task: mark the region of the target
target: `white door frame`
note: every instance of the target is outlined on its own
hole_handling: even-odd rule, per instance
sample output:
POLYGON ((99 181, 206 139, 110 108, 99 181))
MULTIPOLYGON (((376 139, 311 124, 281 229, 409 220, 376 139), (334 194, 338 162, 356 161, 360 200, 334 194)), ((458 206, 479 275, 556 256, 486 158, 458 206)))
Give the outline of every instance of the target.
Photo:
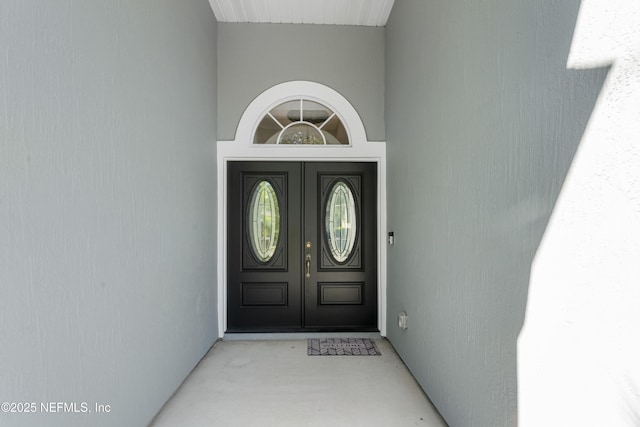
POLYGON ((217 170, 218 230, 217 249, 218 273, 217 277, 218 315, 218 337, 223 338, 227 325, 227 301, 226 294, 227 272, 227 162, 232 161, 282 161, 312 161, 316 162, 329 161, 364 161, 377 163, 377 181, 378 285, 378 327, 382 336, 386 336, 387 276, 386 157, 386 141, 374 142, 366 140, 366 132, 357 111, 342 95, 330 88, 318 83, 306 81, 291 81, 274 86, 261 94, 248 106, 239 122, 235 140, 217 142, 217 170), (279 104, 286 101, 301 98, 314 100, 332 109, 342 121, 349 137, 350 146, 261 145, 253 144, 253 136, 260 121, 266 113, 279 104))

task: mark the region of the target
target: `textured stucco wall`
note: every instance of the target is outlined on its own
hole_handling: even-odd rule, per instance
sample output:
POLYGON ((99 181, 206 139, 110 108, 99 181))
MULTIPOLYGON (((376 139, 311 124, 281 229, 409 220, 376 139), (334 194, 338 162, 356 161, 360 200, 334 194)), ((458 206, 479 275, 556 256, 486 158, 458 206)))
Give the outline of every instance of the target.
POLYGON ((339 92, 353 105, 360 115, 369 140, 381 141, 385 139, 384 126, 384 28, 341 26, 275 24, 252 24, 220 23, 219 27, 218 52, 218 128, 220 140, 233 140, 242 114, 254 98, 267 89, 281 83, 294 80, 305 80, 321 83, 339 92))
POLYGON ((568 67, 586 69, 611 64, 610 70, 566 179, 532 266, 526 320, 518 342, 519 427, 599 426, 640 427, 640 309, 640 155, 640 3, 636 0, 618 0, 614 2, 583 0, 568 62, 568 67))
POLYGON ((216 79, 216 22, 207 0, 140 0, 126 2, 7 0, 0 3, 0 402, 37 402, 54 402, 81 403, 110 405, 110 414, 0 414, 0 426, 145 426, 216 339, 215 199, 216 79))
POLYGON ((389 229, 395 232, 396 244, 389 249, 388 286, 389 338, 451 427, 468 426, 515 426, 517 422, 517 395, 516 342, 524 320, 531 263, 605 77, 606 70, 567 70, 567 59, 580 1, 534 1, 489 0, 480 2, 397 0, 387 27, 386 88, 389 229), (409 329, 403 332, 396 327, 396 315, 405 309, 409 317, 409 329))

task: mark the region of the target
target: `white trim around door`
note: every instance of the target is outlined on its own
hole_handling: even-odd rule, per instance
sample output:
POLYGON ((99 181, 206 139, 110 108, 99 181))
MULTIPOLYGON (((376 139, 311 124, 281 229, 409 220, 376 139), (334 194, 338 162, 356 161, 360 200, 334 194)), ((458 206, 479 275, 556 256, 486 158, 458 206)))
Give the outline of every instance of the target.
POLYGON ((261 94, 248 106, 239 122, 235 140, 217 142, 217 181, 218 219, 217 260, 218 336, 223 337, 226 331, 227 305, 226 287, 227 279, 227 162, 232 161, 296 161, 331 162, 350 161, 375 162, 377 166, 378 192, 377 210, 378 258, 378 327, 382 336, 386 336, 387 274, 386 155, 386 142, 367 141, 364 127, 356 110, 341 94, 330 88, 318 83, 306 81, 293 81, 280 84, 269 89, 261 94), (346 129, 350 142, 349 146, 323 145, 315 146, 295 145, 273 145, 253 144, 254 133, 261 119, 271 108, 285 101, 300 98, 314 100, 332 109, 342 121, 346 129))

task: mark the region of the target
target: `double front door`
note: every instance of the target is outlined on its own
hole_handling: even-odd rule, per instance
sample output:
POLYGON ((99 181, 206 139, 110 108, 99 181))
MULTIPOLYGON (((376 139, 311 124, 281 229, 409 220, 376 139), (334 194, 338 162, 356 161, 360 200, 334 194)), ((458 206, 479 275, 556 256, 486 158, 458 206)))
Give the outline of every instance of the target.
POLYGON ((377 171, 375 163, 267 162, 228 162, 227 332, 302 331, 377 330, 377 257, 376 218, 377 171))

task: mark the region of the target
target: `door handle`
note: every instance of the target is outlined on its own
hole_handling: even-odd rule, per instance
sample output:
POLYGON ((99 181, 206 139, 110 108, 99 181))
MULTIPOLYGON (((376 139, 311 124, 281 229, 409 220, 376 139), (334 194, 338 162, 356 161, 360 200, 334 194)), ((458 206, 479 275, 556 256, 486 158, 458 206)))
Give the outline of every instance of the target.
POLYGON ((305 276, 307 279, 311 277, 311 254, 307 253, 306 255, 306 259, 305 263, 306 271, 305 276))

